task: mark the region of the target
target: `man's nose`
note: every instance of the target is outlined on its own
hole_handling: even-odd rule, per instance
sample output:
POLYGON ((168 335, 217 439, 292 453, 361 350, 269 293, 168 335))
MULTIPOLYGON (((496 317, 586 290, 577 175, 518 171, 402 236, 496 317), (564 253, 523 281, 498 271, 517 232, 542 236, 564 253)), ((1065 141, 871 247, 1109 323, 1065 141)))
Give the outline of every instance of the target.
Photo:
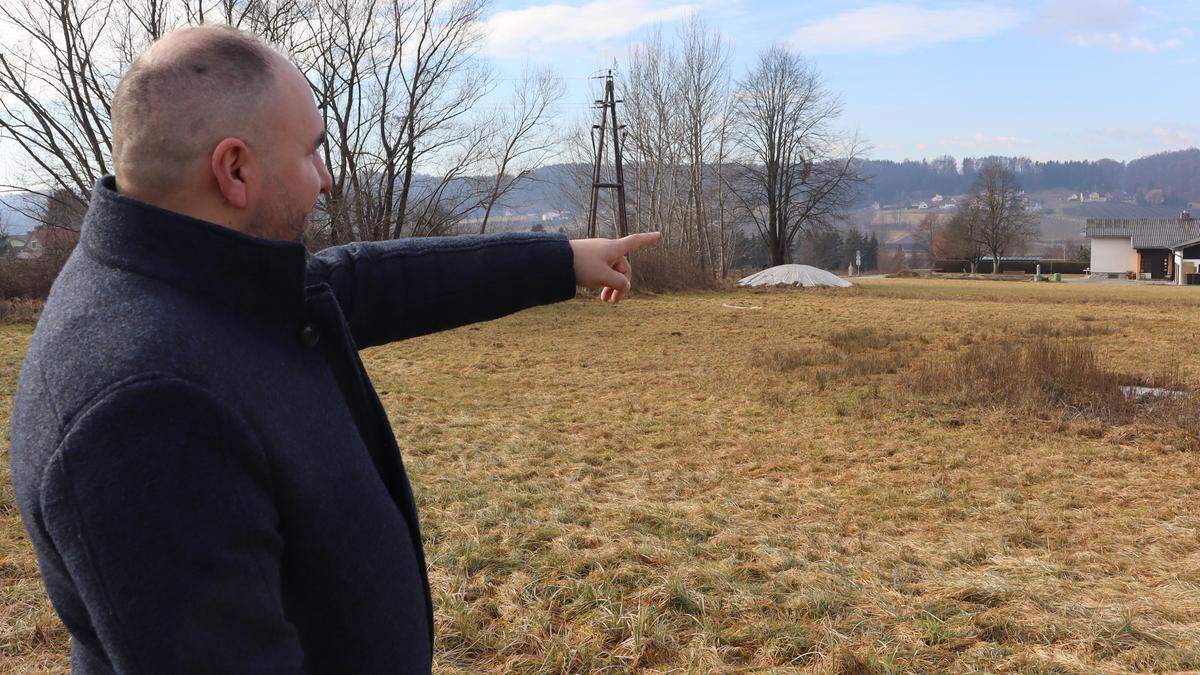
POLYGON ((323 159, 319 159, 319 165, 322 178, 321 187, 321 194, 328 194, 332 188, 332 177, 330 172, 323 159))

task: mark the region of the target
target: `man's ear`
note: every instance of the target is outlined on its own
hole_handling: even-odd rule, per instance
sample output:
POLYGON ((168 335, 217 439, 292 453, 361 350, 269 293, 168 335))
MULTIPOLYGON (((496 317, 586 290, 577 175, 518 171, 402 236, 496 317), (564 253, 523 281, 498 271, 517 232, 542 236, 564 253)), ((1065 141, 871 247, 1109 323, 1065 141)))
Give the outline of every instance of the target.
POLYGON ((247 182, 253 171, 249 149, 242 140, 232 137, 221 140, 211 155, 211 170, 224 199, 228 205, 234 208, 243 209, 248 205, 250 189, 247 182))

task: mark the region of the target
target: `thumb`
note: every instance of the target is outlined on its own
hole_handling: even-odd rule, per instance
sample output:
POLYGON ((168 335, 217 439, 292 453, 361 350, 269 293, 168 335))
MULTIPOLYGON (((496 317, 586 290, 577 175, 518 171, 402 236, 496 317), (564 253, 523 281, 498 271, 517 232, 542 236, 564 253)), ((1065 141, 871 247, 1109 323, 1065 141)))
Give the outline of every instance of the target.
POLYGON ((638 251, 657 242, 661 237, 661 232, 648 232, 629 235, 618 240, 623 255, 638 251))

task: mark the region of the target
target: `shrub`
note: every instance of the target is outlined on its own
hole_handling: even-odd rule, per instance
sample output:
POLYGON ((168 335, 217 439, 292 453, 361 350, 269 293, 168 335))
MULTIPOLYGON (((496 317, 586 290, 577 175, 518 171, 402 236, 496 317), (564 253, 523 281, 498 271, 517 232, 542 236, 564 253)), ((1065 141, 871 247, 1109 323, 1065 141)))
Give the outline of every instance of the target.
POLYGON ((0 258, 0 298, 6 299, 23 298, 32 298, 43 299, 47 297, 50 288, 65 262, 66 255, 54 255, 46 254, 41 257, 27 260, 10 257, 0 258))
POLYGON ((1100 365, 1090 345, 1077 341, 1054 341, 1043 338, 1026 341, 1007 338, 968 345, 947 358, 925 363, 914 370, 910 378, 911 387, 919 393, 939 394, 960 402, 999 405, 1027 409, 1064 408, 1103 417, 1126 417, 1132 410, 1130 401, 1121 390, 1121 378, 1100 365))
POLYGON ((1176 376, 1177 369, 1167 369, 1159 376, 1134 378, 1105 369, 1088 343, 1076 340, 1065 341, 1040 338, 1023 341, 1010 337, 1001 339, 972 344, 935 361, 928 361, 911 370, 906 379, 911 389, 919 393, 937 396, 956 405, 990 405, 1040 417, 1050 413, 1065 418, 1087 418, 1109 425, 1146 422, 1164 431, 1180 434, 1183 447, 1200 450, 1200 418, 1197 402, 1200 393, 1176 376), (1122 388, 1127 385, 1160 388, 1175 394, 1131 396, 1122 388))
POLYGON ((17 298, 19 299, 0 299, 0 323, 33 323, 37 321, 43 308, 44 301, 39 299, 17 298))
POLYGON ((638 252, 632 258, 632 285, 635 290, 647 291, 656 293, 714 289, 720 287, 720 282, 712 272, 704 270, 687 252, 667 248, 661 244, 638 252))
POLYGON ((898 342, 909 340, 911 336, 905 333, 895 333, 885 332, 869 326, 861 326, 850 328, 842 329, 828 335, 824 339, 832 346, 843 351, 852 353, 867 350, 886 348, 898 342))

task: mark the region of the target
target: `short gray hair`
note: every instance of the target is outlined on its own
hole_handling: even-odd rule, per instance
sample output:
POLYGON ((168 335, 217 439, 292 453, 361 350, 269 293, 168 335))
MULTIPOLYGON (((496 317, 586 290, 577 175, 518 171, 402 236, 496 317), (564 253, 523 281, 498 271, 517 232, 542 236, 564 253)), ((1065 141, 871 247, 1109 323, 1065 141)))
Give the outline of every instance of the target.
POLYGON ((206 158, 220 140, 229 136, 252 137, 262 126, 255 113, 275 82, 278 52, 254 36, 229 26, 207 26, 174 30, 137 58, 124 74, 114 94, 111 107, 113 159, 118 182, 131 183, 144 191, 170 194, 185 166, 201 158, 206 158), (156 55, 154 46, 168 40, 183 42, 167 55, 156 55))

